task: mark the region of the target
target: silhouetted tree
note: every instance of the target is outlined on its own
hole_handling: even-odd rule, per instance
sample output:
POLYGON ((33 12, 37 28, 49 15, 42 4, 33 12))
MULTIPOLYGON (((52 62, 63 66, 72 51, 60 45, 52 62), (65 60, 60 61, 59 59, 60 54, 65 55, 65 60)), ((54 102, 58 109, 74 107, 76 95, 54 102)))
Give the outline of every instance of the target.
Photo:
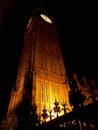
POLYGON ((38 117, 37 111, 37 107, 35 103, 34 103, 31 108, 31 124, 34 128, 35 125, 35 127, 40 124, 39 115, 38 117))
POLYGON ((16 109, 15 111, 17 116, 18 124, 18 129, 24 129, 25 130, 28 125, 30 114, 30 113, 29 109, 27 105, 28 101, 25 97, 16 109))
POLYGON ((77 114, 75 115, 75 119, 77 126, 77 127, 79 130, 81 126, 80 125, 80 118, 77 113, 79 112, 79 108, 83 106, 83 103, 85 99, 85 96, 81 94, 81 90, 78 90, 77 87, 76 83, 73 79, 73 83, 72 80, 69 85, 70 85, 69 99, 70 104, 73 106, 73 111, 77 114))

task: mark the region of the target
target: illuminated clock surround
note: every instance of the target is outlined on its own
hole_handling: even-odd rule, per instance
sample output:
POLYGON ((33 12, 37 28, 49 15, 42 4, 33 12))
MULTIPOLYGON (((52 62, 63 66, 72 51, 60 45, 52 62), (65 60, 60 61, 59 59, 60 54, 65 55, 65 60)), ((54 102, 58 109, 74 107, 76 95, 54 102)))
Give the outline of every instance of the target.
POLYGON ((52 23, 52 21, 49 17, 44 14, 40 14, 41 18, 43 18, 46 22, 51 23, 52 23))

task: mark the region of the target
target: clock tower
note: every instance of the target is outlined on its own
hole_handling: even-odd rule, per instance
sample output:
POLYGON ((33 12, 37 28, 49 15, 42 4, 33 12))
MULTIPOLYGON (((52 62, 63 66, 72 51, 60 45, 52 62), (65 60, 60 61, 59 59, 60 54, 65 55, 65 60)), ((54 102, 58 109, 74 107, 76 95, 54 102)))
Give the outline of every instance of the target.
MULTIPOLYGON (((35 9, 32 13, 28 22, 24 38, 24 42, 21 54, 19 67, 18 70, 15 85, 12 90, 7 115, 7 117, 11 117, 11 114, 17 110, 24 99, 27 99, 27 103, 26 105, 29 112, 34 103, 37 107, 37 115, 39 115, 41 119, 42 122, 43 120, 42 116, 43 109, 47 109, 48 115, 50 110, 52 115, 53 115, 53 119, 56 118, 56 114, 54 110, 54 102, 58 102, 62 110, 62 103, 65 103, 68 110, 67 112, 71 111, 71 107, 69 103, 69 94, 70 88, 69 90, 68 80, 65 67, 59 42, 58 33, 57 27, 56 26, 54 20, 45 13, 44 12, 40 12, 39 9, 35 9)), ((59 113, 59 116, 63 115, 64 113, 63 111, 59 113)), ((50 120, 51 119, 47 117, 46 121, 50 120)))

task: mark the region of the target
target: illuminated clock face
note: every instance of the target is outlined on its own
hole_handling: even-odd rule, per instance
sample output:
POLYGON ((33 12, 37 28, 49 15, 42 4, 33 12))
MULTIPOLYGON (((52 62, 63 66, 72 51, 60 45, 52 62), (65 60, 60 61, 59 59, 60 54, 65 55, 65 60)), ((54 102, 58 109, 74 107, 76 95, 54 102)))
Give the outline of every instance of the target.
POLYGON ((46 22, 51 23, 52 23, 52 21, 49 17, 44 14, 40 14, 41 18, 43 18, 46 22))

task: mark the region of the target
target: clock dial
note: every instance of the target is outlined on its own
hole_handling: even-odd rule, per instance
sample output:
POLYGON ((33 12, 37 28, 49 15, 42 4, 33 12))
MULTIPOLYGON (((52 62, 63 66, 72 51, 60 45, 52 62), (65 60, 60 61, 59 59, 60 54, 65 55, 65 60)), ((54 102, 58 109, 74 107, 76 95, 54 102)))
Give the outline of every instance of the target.
POLYGON ((46 22, 51 23, 52 23, 52 21, 49 17, 44 14, 40 14, 41 18, 43 18, 46 22))

